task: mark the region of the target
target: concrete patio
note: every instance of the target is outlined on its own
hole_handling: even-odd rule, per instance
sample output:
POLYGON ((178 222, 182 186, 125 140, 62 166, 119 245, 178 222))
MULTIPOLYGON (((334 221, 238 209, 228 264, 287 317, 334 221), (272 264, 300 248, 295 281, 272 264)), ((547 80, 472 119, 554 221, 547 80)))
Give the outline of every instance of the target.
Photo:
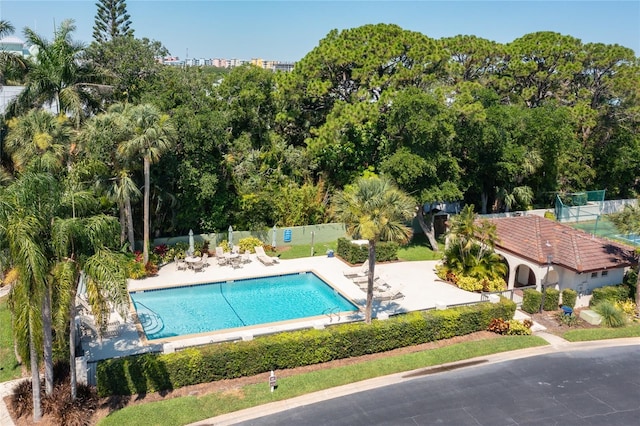
MULTIPOLYGON (((239 268, 218 265, 215 258, 209 260, 209 265, 200 272, 189 270, 178 270, 173 262, 160 268, 158 275, 140 280, 129 280, 129 292, 161 288, 272 275, 276 275, 307 271, 313 271, 363 310, 367 294, 342 273, 352 267, 336 257, 317 256, 290 260, 281 260, 272 266, 265 266, 253 257, 251 262, 239 268)), ((148 341, 141 335, 130 315, 110 336, 99 339, 82 337, 82 346, 86 359, 90 363, 104 359, 148 352, 171 352, 185 347, 232 340, 250 339, 259 335, 304 328, 321 328, 328 325, 363 320, 364 316, 362 311, 354 315, 326 315, 265 325, 239 328, 159 341, 148 341)), ((480 294, 463 291, 439 279, 435 274, 436 261, 417 261, 376 264, 376 275, 381 276, 393 288, 400 288, 404 298, 382 302, 374 301, 373 312, 374 317, 383 317, 399 313, 432 308, 440 306, 480 301, 480 294)))

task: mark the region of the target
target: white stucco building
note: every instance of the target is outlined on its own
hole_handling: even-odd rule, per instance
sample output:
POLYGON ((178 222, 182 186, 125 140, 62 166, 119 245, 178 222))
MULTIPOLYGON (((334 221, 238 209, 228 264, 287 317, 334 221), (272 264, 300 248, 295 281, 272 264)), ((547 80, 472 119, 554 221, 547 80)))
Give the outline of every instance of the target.
POLYGON ((505 259, 509 269, 507 281, 509 289, 533 285, 540 291, 543 286, 553 286, 560 290, 570 288, 575 290, 580 294, 589 294, 594 288, 622 283, 625 271, 635 262, 633 248, 622 244, 600 238, 555 221, 536 216, 521 216, 516 217, 489 219, 496 227, 498 236, 495 251, 505 259))

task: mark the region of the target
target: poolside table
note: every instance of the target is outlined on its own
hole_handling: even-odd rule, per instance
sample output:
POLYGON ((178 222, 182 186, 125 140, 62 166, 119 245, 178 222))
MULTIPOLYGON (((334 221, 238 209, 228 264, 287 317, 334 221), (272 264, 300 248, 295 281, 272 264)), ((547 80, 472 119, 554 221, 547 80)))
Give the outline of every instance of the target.
POLYGON ((196 263, 201 261, 201 257, 189 256, 185 258, 185 261, 189 267, 190 269, 192 266, 192 264, 196 263))

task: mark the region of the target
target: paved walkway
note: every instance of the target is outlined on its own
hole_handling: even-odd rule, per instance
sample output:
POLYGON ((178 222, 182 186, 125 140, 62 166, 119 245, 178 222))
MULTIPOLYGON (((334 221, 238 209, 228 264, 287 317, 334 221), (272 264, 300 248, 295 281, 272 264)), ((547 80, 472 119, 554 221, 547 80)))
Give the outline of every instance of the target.
POLYGON ((26 379, 22 378, 5 382, 0 382, 0 425, 5 426, 13 426, 14 424, 4 401, 4 398, 12 393, 14 388, 17 384, 26 379))

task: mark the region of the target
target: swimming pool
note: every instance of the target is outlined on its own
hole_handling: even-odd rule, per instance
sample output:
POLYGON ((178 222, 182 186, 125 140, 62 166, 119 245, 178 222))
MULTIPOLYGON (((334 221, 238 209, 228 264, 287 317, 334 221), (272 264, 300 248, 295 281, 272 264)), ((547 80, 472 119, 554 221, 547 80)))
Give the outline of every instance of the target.
POLYGON ((358 311, 358 307, 345 298, 313 272, 298 273, 203 284, 134 292, 130 294, 140 322, 148 339, 152 340, 276 322, 311 317, 333 313, 358 311))

